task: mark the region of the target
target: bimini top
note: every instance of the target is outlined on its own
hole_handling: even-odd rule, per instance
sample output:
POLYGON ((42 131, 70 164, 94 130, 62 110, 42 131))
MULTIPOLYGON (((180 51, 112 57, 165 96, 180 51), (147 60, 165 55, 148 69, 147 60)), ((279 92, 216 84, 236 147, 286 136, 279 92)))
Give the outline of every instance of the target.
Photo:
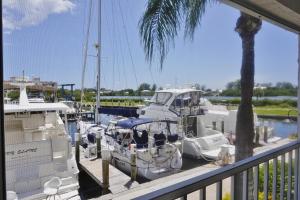
POLYGON ((136 126, 140 125, 154 122, 154 120, 150 118, 129 118, 127 119, 118 121, 116 124, 116 126, 123 128, 131 129, 136 126))
POLYGON ((8 113, 23 112, 27 112, 46 111, 65 111, 70 108, 69 107, 62 103, 31 103, 27 105, 13 104, 4 104, 4 113, 8 113))
POLYGON ((160 120, 149 118, 128 118, 123 120, 117 121, 116 126, 123 128, 131 129, 135 127, 136 126, 149 123, 158 122, 163 122, 168 123, 177 124, 177 121, 165 120, 160 120))

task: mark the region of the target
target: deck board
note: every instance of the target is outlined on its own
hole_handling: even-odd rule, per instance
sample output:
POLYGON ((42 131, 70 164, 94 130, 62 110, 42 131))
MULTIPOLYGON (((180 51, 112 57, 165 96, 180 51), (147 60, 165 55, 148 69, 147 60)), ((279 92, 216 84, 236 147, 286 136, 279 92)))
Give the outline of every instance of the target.
MULTIPOLYGON (((136 181, 132 182, 130 177, 115 167, 110 164, 109 167, 109 182, 110 186, 109 189, 113 195, 133 188, 139 185, 136 181)), ((82 170, 83 170, 90 176, 101 186, 102 186, 103 177, 102 174, 102 159, 95 159, 89 160, 91 159, 82 158, 79 164, 82 170)))

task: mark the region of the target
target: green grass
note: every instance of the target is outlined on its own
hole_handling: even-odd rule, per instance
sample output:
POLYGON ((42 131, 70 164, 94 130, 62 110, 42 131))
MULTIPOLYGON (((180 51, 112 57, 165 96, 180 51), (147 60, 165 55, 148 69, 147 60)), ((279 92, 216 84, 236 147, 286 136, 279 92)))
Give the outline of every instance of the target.
MULTIPOLYGON (((271 106, 256 106, 258 107, 254 107, 254 111, 259 115, 272 115, 287 116, 289 114, 291 116, 297 116, 297 108, 291 107, 272 106, 271 106)), ((229 106, 227 107, 229 110, 233 110, 239 108, 236 106, 229 106)))
POLYGON ((265 106, 263 107, 255 107, 254 110, 258 115, 273 115, 286 116, 288 115, 293 116, 297 116, 297 113, 296 108, 290 107, 291 108, 274 107, 265 106))

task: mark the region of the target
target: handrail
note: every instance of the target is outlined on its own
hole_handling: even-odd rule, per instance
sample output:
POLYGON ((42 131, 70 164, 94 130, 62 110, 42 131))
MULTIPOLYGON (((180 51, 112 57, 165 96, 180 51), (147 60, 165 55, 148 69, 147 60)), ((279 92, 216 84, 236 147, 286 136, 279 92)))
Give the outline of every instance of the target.
POLYGON ((207 186, 215 183, 222 180, 240 173, 248 169, 270 160, 293 150, 300 147, 300 140, 298 140, 287 144, 273 149, 243 160, 224 167, 218 169, 192 178, 187 180, 182 181, 173 185, 150 192, 142 195, 138 197, 134 198, 135 200, 150 199, 175 199, 198 190, 207 186))

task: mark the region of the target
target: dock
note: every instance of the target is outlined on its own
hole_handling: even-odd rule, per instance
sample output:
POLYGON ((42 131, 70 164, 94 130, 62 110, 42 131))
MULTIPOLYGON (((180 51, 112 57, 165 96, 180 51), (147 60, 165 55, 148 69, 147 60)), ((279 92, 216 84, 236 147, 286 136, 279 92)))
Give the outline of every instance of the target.
MULTIPOLYGON (((109 200, 113 199, 114 200, 133 199, 139 196, 148 192, 158 190, 163 187, 167 187, 183 181, 189 180, 196 176, 202 175, 204 174, 220 168, 220 166, 214 163, 206 163, 208 164, 201 165, 188 170, 165 177, 141 184, 137 187, 125 192, 121 192, 116 194, 108 194, 95 199, 100 200, 109 200)), ((255 149, 254 154, 255 155, 283 145, 287 144, 292 141, 288 139, 284 139, 272 144, 268 146, 259 147, 255 149)), ((225 194, 230 194, 231 188, 231 179, 226 177, 223 181, 222 192, 224 197, 225 194)), ((207 199, 215 199, 216 189, 216 184, 212 184, 206 188, 207 199)), ((190 194, 189 195, 188 199, 200 199, 199 190, 190 194)))
MULTIPOLYGON (((135 181, 131 181, 131 177, 126 174, 110 164, 109 167, 109 189, 111 193, 111 194, 115 195, 122 192, 125 192, 139 185, 139 183, 135 181)), ((81 158, 80 162, 79 163, 79 167, 84 171, 98 184, 102 187, 103 185, 102 163, 102 159, 96 159, 98 158, 93 159, 81 158)))

